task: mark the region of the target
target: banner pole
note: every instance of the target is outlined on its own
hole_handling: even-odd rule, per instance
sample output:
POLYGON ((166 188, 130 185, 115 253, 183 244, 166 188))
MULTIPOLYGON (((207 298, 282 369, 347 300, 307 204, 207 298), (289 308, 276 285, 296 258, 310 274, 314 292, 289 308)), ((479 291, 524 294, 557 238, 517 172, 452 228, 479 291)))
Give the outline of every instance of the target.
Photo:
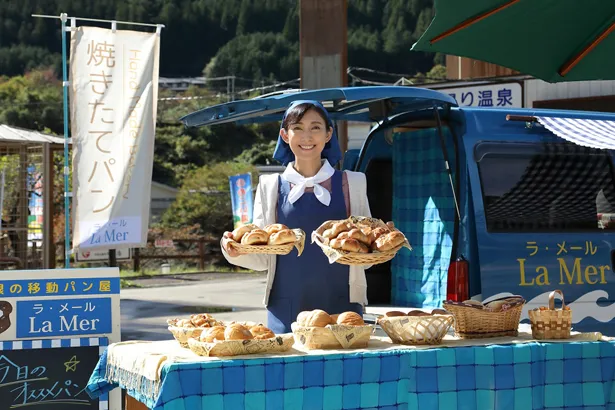
POLYGON ((63 111, 64 133, 64 184, 65 228, 65 268, 70 268, 70 227, 69 208, 70 204, 69 197, 69 157, 68 146, 69 142, 68 131, 68 87, 69 85, 67 77, 66 25, 67 17, 67 13, 62 13, 60 17, 61 19, 62 51, 62 64, 63 86, 63 111))

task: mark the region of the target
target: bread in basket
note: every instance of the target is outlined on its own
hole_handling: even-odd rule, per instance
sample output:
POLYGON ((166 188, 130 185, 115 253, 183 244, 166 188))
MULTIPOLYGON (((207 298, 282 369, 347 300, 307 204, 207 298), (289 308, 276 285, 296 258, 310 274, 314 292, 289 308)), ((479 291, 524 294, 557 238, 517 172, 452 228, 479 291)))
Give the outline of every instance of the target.
POLYGON ((317 244, 323 251, 328 258, 330 263, 338 263, 348 265, 372 265, 384 263, 392 259, 402 247, 412 248, 402 232, 396 229, 391 221, 387 225, 380 219, 352 216, 345 220, 338 220, 326 221, 312 233, 312 242, 317 244))
POLYGON ((300 256, 304 248, 305 234, 302 229, 292 229, 282 224, 271 224, 261 228, 253 224, 245 224, 235 229, 231 234, 229 245, 242 253, 250 254, 261 254, 286 255, 290 253, 295 246, 300 256))

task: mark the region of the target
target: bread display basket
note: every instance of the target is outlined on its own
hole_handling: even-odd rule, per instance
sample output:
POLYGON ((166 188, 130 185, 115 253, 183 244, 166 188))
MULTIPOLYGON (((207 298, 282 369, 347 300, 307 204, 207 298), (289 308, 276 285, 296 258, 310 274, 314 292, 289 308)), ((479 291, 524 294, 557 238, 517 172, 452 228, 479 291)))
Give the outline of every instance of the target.
MULTIPOLYGON (((401 244, 387 251, 382 251, 372 250, 368 253, 352 252, 331 248, 328 239, 323 236, 323 233, 337 223, 343 222, 358 226, 368 227, 372 229, 380 228, 384 228, 390 231, 391 229, 381 220, 374 218, 352 216, 345 220, 341 220, 326 221, 318 228, 313 232, 311 238, 312 242, 319 246, 327 257, 330 263, 337 263, 345 265, 356 265, 361 266, 381 264, 392 260, 400 249, 405 247, 412 251, 412 248, 407 239, 401 244)), ((393 228, 397 232, 401 232, 393 228)))
POLYGON ((290 253, 293 248, 297 248, 298 256, 302 254, 305 242, 305 232, 300 229, 292 229, 296 237, 296 242, 280 245, 247 245, 232 241, 228 245, 242 253, 247 254, 283 255, 286 255, 290 253))
POLYGON ((383 330, 391 339, 393 343, 408 345, 435 345, 440 344, 454 321, 454 317, 449 314, 434 314, 436 315, 414 316, 396 316, 388 317, 384 316, 379 318, 377 322, 383 330))
POLYGON ((539 340, 550 339, 566 339, 570 338, 572 323, 572 312, 569 307, 565 305, 563 293, 559 290, 553 290, 549 296, 549 306, 536 308, 528 311, 532 332, 532 337, 539 340), (562 305, 560 309, 555 309, 555 302, 554 300, 556 295, 560 296, 562 301, 562 305))
POLYGON ((519 296, 508 297, 492 301, 484 305, 479 302, 470 301, 460 302, 449 301, 443 302, 443 308, 452 313, 455 319, 454 325, 455 335, 461 338, 484 338, 510 336, 517 336, 521 313, 525 302, 523 298, 519 296))
POLYGON ((168 329, 174 337, 182 347, 188 348, 188 340, 192 338, 198 339, 202 332, 207 328, 196 327, 192 327, 176 326, 177 319, 167 319, 168 329))
POLYGON ((257 339, 243 340, 235 340, 217 341, 212 343, 202 342, 191 337, 188 341, 188 346, 192 352, 200 356, 211 357, 223 357, 255 354, 278 353, 286 352, 291 349, 294 343, 294 338, 292 334, 276 335, 275 338, 261 340, 257 339))
POLYGON ((322 327, 315 327, 301 326, 296 322, 292 322, 291 327, 296 342, 307 350, 324 349, 351 349, 366 348, 374 329, 371 325, 354 326, 333 324, 322 327))

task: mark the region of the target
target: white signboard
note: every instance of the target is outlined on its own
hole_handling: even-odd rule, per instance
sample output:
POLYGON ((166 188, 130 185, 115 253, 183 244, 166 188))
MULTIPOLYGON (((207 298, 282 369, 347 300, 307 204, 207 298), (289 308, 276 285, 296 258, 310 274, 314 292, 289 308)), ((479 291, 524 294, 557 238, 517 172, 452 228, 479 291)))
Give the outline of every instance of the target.
POLYGON ((70 80, 71 98, 71 129, 73 141, 73 214, 74 224, 73 249, 101 250, 146 246, 149 215, 157 100, 159 53, 159 35, 152 33, 103 29, 92 27, 80 27, 71 32, 70 80))
POLYGON ((498 83, 496 84, 490 84, 462 87, 435 89, 440 92, 448 94, 456 100, 459 106, 491 108, 523 108, 523 100, 522 85, 519 83, 498 83))
MULTIPOLYGON (((76 260, 79 262, 108 261, 109 259, 109 250, 95 250, 83 249, 85 250, 80 250, 75 253, 76 260)), ((123 260, 127 261, 131 259, 132 255, 131 249, 116 249, 116 260, 120 261, 123 260)))

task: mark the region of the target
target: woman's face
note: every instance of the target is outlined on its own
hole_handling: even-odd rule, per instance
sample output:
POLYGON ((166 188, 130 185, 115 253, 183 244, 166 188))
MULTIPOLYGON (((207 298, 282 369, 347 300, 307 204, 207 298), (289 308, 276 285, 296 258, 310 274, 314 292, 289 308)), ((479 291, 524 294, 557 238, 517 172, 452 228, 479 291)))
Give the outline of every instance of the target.
POLYGON ((299 122, 289 125, 287 130, 282 128, 281 135, 284 141, 289 144, 291 150, 298 161, 313 160, 320 161, 322 152, 325 145, 331 138, 333 129, 327 129, 325 120, 313 109, 309 109, 303 116, 299 122))

